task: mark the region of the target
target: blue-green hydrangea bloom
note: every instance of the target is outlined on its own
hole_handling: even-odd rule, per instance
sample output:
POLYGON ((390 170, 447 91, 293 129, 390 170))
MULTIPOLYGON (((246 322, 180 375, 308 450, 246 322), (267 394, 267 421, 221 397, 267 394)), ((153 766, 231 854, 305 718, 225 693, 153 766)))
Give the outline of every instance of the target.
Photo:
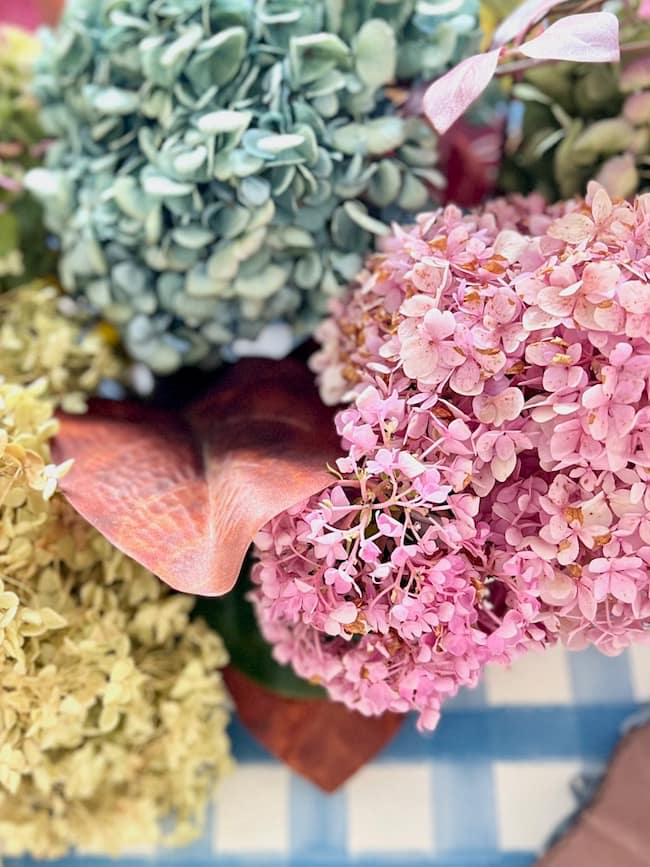
POLYGON ((121 329, 129 353, 162 374, 187 364, 215 365, 275 323, 287 323, 296 337, 309 333, 326 310, 327 302, 355 275, 377 236, 387 233, 385 220, 424 209, 442 180, 436 165, 436 140, 427 123, 400 110, 408 91, 399 86, 430 79, 477 44, 476 0, 72 0, 56 34, 46 34, 36 85, 46 129, 59 140, 49 151, 48 168, 32 174, 30 184, 45 203, 50 227, 62 240, 61 279, 67 290, 85 298, 92 308, 121 329))

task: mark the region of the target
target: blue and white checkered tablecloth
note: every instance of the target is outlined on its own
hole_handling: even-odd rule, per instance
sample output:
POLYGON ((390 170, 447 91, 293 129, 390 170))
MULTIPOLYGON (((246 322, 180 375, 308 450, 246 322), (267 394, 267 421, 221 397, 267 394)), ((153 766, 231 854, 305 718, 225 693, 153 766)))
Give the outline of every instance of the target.
MULTIPOLYGON (((580 773, 602 768, 619 738, 622 722, 650 699, 650 647, 638 647, 617 658, 606 658, 592 650, 572 654, 559 649, 522 659, 511 670, 491 669, 478 690, 464 692, 448 705, 435 734, 422 738, 410 720, 390 746, 337 793, 328 797, 275 761, 235 723, 233 727, 234 750, 240 762, 238 769, 218 790, 203 840, 186 849, 160 852, 135 852, 119 861, 120 867, 142 867, 153 864, 169 867, 346 867, 350 865, 374 867, 521 867, 532 863, 551 832, 574 808, 570 784, 580 773)), ((79 855, 56 863, 60 867, 105 867, 116 862, 79 855)), ((25 867, 34 863, 28 859, 9 859, 7 867, 25 867)))

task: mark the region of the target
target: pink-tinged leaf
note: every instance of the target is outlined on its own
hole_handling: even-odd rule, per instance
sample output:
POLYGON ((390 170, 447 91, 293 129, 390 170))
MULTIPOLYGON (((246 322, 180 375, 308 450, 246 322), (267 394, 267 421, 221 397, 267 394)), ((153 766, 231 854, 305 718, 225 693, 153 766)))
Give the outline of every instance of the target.
POLYGON ((501 49, 496 49, 489 52, 472 56, 463 61, 443 76, 432 83, 425 93, 423 102, 425 114, 439 133, 443 134, 462 116, 467 109, 485 90, 495 74, 501 49))
POLYGON ((532 26, 544 18, 550 10, 565 0, 527 0, 515 8, 511 14, 506 17, 495 31, 492 42, 492 47, 499 47, 518 38, 522 37, 529 31, 532 26))
POLYGON ((519 46, 518 51, 530 58, 542 60, 559 60, 579 62, 617 62, 620 58, 618 18, 607 11, 567 16, 551 24, 543 33, 519 46))
POLYGON ((85 416, 61 416, 61 431, 53 443, 55 461, 74 459, 72 470, 61 482, 61 490, 75 509, 110 541, 177 590, 207 596, 222 595, 234 586, 253 536, 276 514, 319 491, 332 480, 326 468, 341 452, 330 412, 322 405, 308 370, 296 360, 275 361, 243 360, 227 372, 205 398, 177 413, 165 412, 136 403, 95 401, 85 416))

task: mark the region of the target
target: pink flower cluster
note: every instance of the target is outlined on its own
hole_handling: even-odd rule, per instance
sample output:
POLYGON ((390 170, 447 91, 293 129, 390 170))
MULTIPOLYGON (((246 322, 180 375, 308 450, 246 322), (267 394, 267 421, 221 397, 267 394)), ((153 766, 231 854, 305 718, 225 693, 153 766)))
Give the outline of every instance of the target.
POLYGON ((298 674, 324 684, 333 697, 367 714, 417 709, 421 727, 434 728, 442 701, 463 685, 475 685, 486 662, 506 663, 529 648, 562 640, 576 648, 591 642, 610 654, 649 634, 650 605, 650 195, 614 204, 603 189, 592 183, 586 199, 547 209, 539 198, 499 200, 465 217, 456 207, 421 216, 415 227, 395 230, 383 253, 371 259, 354 290, 320 329, 321 350, 313 359, 325 401, 350 403, 336 415, 346 455, 337 462, 336 480, 327 491, 277 517, 260 533, 253 598, 261 626, 279 661, 292 664, 298 674))

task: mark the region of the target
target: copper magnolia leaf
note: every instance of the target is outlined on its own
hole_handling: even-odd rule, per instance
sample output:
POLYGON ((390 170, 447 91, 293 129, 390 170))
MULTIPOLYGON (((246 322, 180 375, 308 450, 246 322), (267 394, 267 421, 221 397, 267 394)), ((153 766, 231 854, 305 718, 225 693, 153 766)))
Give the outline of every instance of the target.
POLYGON ((308 371, 298 361, 243 360, 228 371, 204 398, 177 412, 161 411, 141 404, 110 401, 92 401, 88 415, 61 417, 61 430, 54 442, 54 460, 74 459, 72 470, 61 480, 61 489, 74 508, 110 541, 177 590, 208 596, 224 594, 233 587, 253 537, 273 516, 325 487, 332 480, 326 468, 341 452, 330 412, 322 405, 308 371))
POLYGON ((399 730, 404 718, 395 714, 385 714, 380 717, 366 717, 338 703, 321 699, 295 699, 283 697, 264 688, 231 666, 225 672, 225 680, 236 705, 239 718, 260 743, 291 768, 327 792, 334 791, 377 754, 399 730))

